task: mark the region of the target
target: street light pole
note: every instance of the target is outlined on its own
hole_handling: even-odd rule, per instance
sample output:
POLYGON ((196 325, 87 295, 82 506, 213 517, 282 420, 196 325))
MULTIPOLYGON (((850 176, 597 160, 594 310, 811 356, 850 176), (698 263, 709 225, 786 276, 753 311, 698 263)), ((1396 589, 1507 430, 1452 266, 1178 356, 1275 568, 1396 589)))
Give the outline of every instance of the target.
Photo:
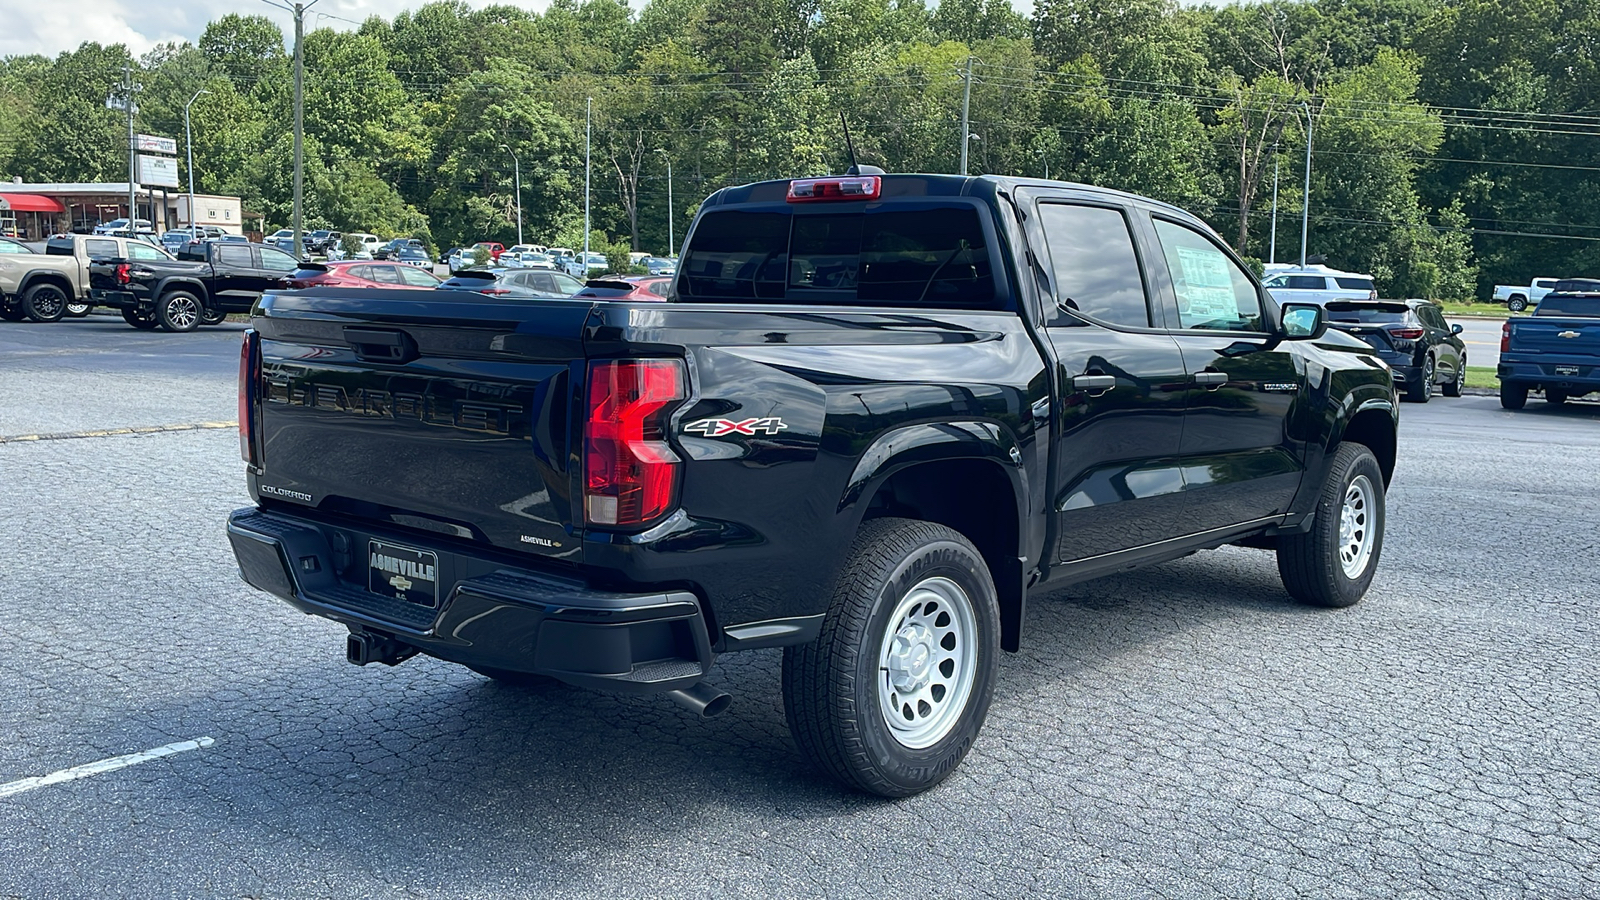
POLYGON ((674 255, 675 239, 673 216, 672 171, 670 156, 666 150, 657 148, 655 152, 662 155, 666 163, 667 177, 668 222, 669 230, 669 258, 674 255))
POLYGON ((321 0, 314 0, 310 3, 295 2, 292 6, 272 0, 261 0, 269 5, 284 9, 292 14, 295 33, 293 53, 294 67, 293 124, 293 203, 292 222, 294 255, 297 260, 303 256, 302 226, 303 222, 303 74, 304 65, 303 44, 303 14, 321 0))
POLYGON ((514 187, 516 195, 517 235, 517 242, 520 246, 523 242, 523 220, 520 187, 520 161, 516 153, 507 144, 502 144, 501 148, 506 150, 514 160, 514 187))
POLYGON ((1309 213, 1309 198, 1314 120, 1308 103, 1302 101, 1301 105, 1305 111, 1307 119, 1307 140, 1303 205, 1302 235, 1300 259, 1300 265, 1302 269, 1306 266, 1309 213))
POLYGON ((185 106, 184 114, 185 122, 188 181, 188 214, 190 235, 191 239, 195 239, 195 214, 194 181, 192 144, 192 130, 190 120, 190 109, 193 103, 202 95, 211 93, 204 89, 199 89, 185 106))
POLYGON ((1270 229, 1269 264, 1275 263, 1275 253, 1278 207, 1279 169, 1281 160, 1277 152, 1277 147, 1275 144, 1273 148, 1274 158, 1274 173, 1272 207, 1272 216, 1270 229))
POLYGON ((961 123, 961 130, 963 143, 960 155, 960 174, 964 176, 968 174, 968 149, 970 137, 969 128, 969 114, 973 58, 970 54, 966 61, 966 66, 963 80, 964 84, 961 123))
POLYGON ((580 276, 587 281, 590 247, 590 229, 591 225, 590 214, 591 160, 592 138, 592 97, 587 99, 586 112, 585 192, 584 199, 584 216, 583 257, 580 276))

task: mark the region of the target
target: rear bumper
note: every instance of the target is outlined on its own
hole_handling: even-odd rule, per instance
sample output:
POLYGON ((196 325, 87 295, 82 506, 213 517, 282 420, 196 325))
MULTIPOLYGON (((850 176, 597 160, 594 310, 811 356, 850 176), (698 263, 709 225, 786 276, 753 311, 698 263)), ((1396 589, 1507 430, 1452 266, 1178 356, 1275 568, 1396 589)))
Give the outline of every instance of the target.
POLYGON ((1542 385, 1545 389, 1553 387, 1574 394, 1600 390, 1600 365, 1590 361, 1570 363, 1543 361, 1537 363, 1506 359, 1502 357, 1497 367, 1497 377, 1500 381, 1542 385))
POLYGON ((343 623, 353 631, 394 638, 436 657, 468 665, 548 675, 579 686, 632 693, 649 693, 686 688, 701 680, 714 660, 705 617, 695 595, 687 591, 623 593, 595 589, 581 582, 505 566, 494 560, 416 539, 321 523, 249 507, 231 514, 227 531, 244 581, 306 613, 343 623), (438 553, 438 608, 378 595, 365 589, 369 540, 384 540, 438 553))
POLYGON ((154 307, 137 294, 127 291, 121 291, 96 288, 90 291, 90 299, 95 305, 124 310, 140 311, 141 304, 154 307))

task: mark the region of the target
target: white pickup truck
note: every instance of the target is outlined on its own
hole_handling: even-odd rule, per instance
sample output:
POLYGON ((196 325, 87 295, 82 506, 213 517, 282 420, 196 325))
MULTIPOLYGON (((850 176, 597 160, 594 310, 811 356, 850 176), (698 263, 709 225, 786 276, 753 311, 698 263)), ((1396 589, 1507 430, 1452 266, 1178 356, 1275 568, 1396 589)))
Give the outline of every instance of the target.
POLYGON ((1493 301, 1506 303, 1510 312, 1522 312, 1532 305, 1536 305, 1556 284, 1561 279, 1550 277, 1534 278, 1529 286, 1496 285, 1494 289, 1493 301))

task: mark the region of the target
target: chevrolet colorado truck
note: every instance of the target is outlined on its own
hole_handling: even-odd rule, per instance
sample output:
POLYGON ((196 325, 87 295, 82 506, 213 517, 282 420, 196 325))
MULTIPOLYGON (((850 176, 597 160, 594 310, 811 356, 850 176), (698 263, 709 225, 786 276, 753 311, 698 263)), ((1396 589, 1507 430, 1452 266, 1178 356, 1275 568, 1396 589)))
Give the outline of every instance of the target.
POLYGON ((1030 594, 1231 543, 1272 550, 1288 593, 1313 606, 1349 606, 1367 591, 1382 553, 1386 489, 1395 466, 1398 403, 1390 374, 1365 343, 1325 328, 1320 306, 1271 303, 1248 269, 1204 223, 1180 209, 1127 194, 1057 182, 857 171, 847 176, 766 182, 716 191, 699 209, 666 303, 577 298, 528 302, 498 297, 323 289, 267 294, 255 308, 240 356, 239 434, 254 506, 233 512, 226 527, 244 580, 303 612, 345 624, 350 662, 395 664, 420 652, 513 684, 543 677, 611 691, 662 693, 704 716, 722 711, 730 697, 703 681, 721 653, 783 647, 783 706, 797 744, 819 769, 858 789, 891 797, 918 793, 949 775, 973 745, 992 699, 1000 653, 1019 649, 1030 594))
POLYGON ((1600 279, 1569 279, 1560 281, 1543 297, 1532 316, 1511 317, 1503 326, 1497 374, 1502 408, 1518 411, 1525 406, 1530 390, 1541 390, 1547 403, 1558 405, 1600 390, 1600 279))
POLYGON ((107 235, 67 235, 52 236, 43 244, 43 254, 9 254, 0 258, 0 318, 13 321, 53 322, 62 318, 87 316, 92 309, 89 269, 95 259, 126 258, 147 261, 172 260, 171 256, 161 249, 138 239, 107 235))
POLYGON ((275 248, 242 241, 204 241, 186 244, 173 261, 153 261, 134 258, 115 258, 97 261, 90 267, 91 297, 94 303, 119 309, 128 324, 143 331, 156 328, 176 332, 191 332, 199 325, 218 325, 229 312, 248 312, 265 291, 282 285, 299 266, 291 255, 275 248))

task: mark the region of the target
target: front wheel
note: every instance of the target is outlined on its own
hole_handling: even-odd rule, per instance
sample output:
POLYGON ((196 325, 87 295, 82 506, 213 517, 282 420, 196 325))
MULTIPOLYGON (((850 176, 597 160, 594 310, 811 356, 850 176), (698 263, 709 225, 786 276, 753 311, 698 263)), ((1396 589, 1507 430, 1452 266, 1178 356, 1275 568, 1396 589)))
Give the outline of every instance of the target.
POLYGON ((1307 533, 1279 536, 1277 560, 1282 581, 1293 598, 1308 604, 1330 608, 1347 607, 1359 601, 1370 586, 1381 554, 1385 520, 1385 496, 1382 472, 1370 450, 1364 445, 1346 442, 1336 448, 1318 501, 1311 529, 1307 533))
POLYGON ((1458 398, 1462 396, 1465 378, 1465 373, 1467 364, 1465 356, 1461 356, 1458 361, 1453 380, 1443 385, 1442 390, 1443 395, 1448 398, 1458 398))
POLYGON ((903 797, 927 790, 949 775, 968 753, 987 714, 996 675, 999 646, 999 618, 996 588, 983 558, 963 535, 941 524, 884 517, 863 524, 841 573, 819 637, 810 644, 786 648, 782 667, 785 713, 795 741, 815 766, 847 785, 885 797, 903 797))
POLYGON ((206 307, 203 311, 200 320, 200 325, 207 326, 214 326, 222 323, 226 318, 227 313, 221 310, 206 307))
POLYGON ((93 308, 93 304, 87 301, 78 300, 68 301, 65 310, 65 316, 75 318, 82 318, 88 316, 93 308))
POLYGON ((1509 410, 1522 410, 1526 404, 1529 389, 1527 384, 1507 381, 1501 381, 1499 395, 1502 408, 1509 410))
POLYGON ((9 304, 0 301, 0 319, 13 322, 20 322, 26 318, 26 314, 21 307, 20 303, 9 304))

